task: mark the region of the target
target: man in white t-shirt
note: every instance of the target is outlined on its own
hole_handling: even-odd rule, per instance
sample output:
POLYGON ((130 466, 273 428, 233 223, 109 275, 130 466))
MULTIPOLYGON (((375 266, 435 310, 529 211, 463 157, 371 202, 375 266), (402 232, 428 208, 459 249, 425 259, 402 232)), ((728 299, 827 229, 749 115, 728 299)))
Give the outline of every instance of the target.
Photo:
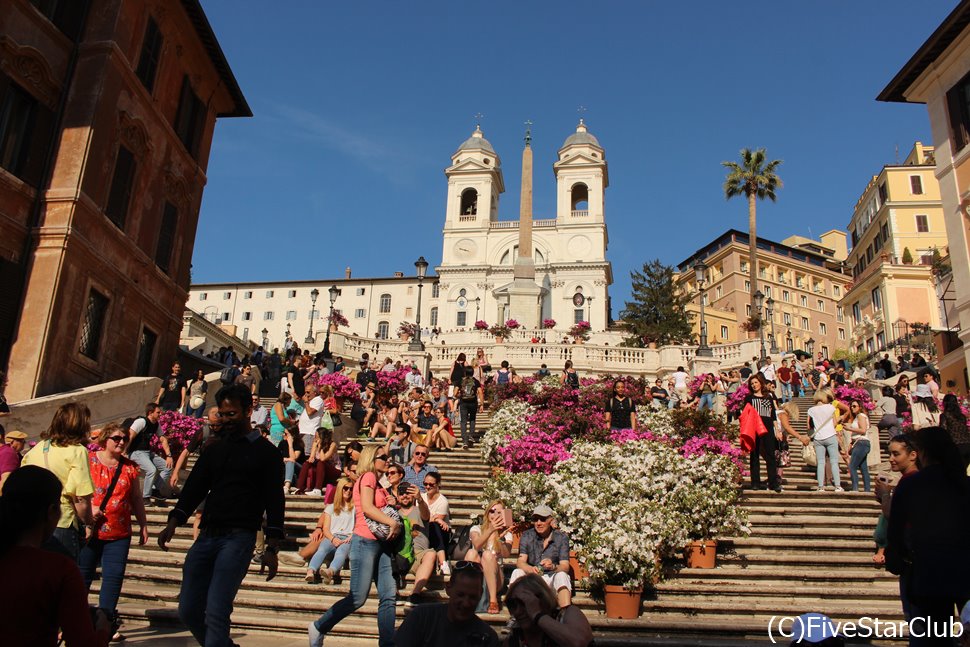
POLYGON ((671 376, 674 382, 674 390, 677 395, 680 402, 686 402, 688 399, 688 384, 689 376, 685 371, 684 366, 679 366, 676 371, 671 376))
POLYGON ((313 439, 319 426, 319 422, 324 412, 324 399, 318 395, 316 386, 312 384, 307 384, 304 396, 304 408, 299 417, 299 430, 301 435, 307 448, 312 446, 313 439))
POLYGON ((776 369, 770 356, 768 356, 764 361, 761 371, 766 380, 770 382, 775 383, 776 379, 776 369))

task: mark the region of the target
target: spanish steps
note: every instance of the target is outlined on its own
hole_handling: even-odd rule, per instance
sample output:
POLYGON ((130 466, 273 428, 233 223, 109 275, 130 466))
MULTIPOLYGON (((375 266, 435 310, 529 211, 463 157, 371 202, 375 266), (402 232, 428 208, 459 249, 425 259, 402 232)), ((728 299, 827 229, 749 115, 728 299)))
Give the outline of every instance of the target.
MULTIPOLYGON (((666 578, 644 597, 641 616, 634 620, 607 619, 602 605, 579 587, 573 600, 586 614, 594 630, 597 645, 768 645, 768 623, 773 616, 790 617, 813 611, 826 614, 834 620, 853 621, 866 616, 896 622, 903 621, 896 578, 872 563, 872 533, 880 509, 871 493, 815 492, 814 470, 803 466, 797 441, 792 444, 792 466, 785 471, 784 493, 744 490, 743 503, 750 515, 751 536, 719 539, 716 569, 687 569, 679 559, 665 564, 666 578)), ((232 619, 234 631, 286 635, 289 641, 306 631, 307 624, 346 593, 347 579, 341 585, 309 584, 304 581, 305 568, 281 563, 278 576, 268 583, 253 563, 237 597, 232 619)), ((178 625, 177 604, 184 555, 192 543, 191 526, 180 527, 167 552, 160 551, 154 538, 165 521, 170 503, 151 506, 147 512, 153 537, 147 546, 133 545, 119 609, 127 623, 163 626, 178 625)), ((461 525, 482 514, 479 492, 490 472, 478 449, 435 452, 430 461, 443 473, 442 490, 450 501, 453 524, 461 525)), ((323 507, 322 497, 288 496, 286 502, 286 541, 280 550, 293 550, 306 541, 323 507)), ((376 644, 376 590, 366 604, 334 629, 327 645, 376 644)), ((509 618, 504 608, 499 615, 479 614, 501 634, 509 618)), ((433 576, 428 599, 445 598, 441 576, 433 576)), ((798 404, 803 413, 812 402, 802 397, 798 404)), ((406 606, 397 606, 399 621, 407 612, 406 606)), ((858 644, 893 644, 874 640, 858 644)), ((486 413, 479 427, 489 424, 486 413)))

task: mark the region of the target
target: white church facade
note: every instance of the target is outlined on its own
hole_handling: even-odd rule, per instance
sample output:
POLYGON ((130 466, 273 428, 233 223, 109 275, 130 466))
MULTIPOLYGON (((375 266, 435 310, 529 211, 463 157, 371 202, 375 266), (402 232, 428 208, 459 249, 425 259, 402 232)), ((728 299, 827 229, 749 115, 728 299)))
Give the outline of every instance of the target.
MULTIPOLYGON (((608 243, 604 198, 609 179, 604 150, 582 121, 562 145, 553 168, 556 178, 556 217, 533 218, 531 152, 528 136, 524 153, 519 220, 498 220, 499 202, 506 186, 500 157, 479 128, 454 152, 446 172, 447 190, 441 261, 424 281, 420 318, 422 328, 438 327, 442 332, 440 338, 451 344, 476 338, 473 328, 477 319, 492 324, 514 318, 530 329, 539 327, 544 319, 556 320, 555 332, 545 335, 551 343, 577 321, 589 321, 594 333, 606 330, 610 322, 612 270, 606 255, 608 243), (532 254, 519 254, 523 243, 532 254)), ((335 285, 341 292, 333 306, 350 322, 345 331, 369 339, 395 337, 401 322, 415 322, 418 279, 409 272, 381 278, 353 278, 349 268, 343 278, 274 282, 196 284, 191 287, 187 307, 215 322, 234 327, 235 335, 270 347, 283 346, 288 335, 300 344, 308 333, 312 317, 315 331, 323 330, 329 307, 328 289, 335 285), (310 301, 313 288, 319 291, 315 307, 310 301)))

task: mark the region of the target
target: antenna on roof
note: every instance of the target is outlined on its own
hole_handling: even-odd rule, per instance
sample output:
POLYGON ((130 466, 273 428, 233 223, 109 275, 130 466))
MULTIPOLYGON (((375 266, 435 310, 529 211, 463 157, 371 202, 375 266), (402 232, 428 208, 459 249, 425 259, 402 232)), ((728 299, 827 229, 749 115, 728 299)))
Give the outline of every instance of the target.
POLYGON ((895 146, 895 164, 899 166, 899 151, 898 142, 895 146))

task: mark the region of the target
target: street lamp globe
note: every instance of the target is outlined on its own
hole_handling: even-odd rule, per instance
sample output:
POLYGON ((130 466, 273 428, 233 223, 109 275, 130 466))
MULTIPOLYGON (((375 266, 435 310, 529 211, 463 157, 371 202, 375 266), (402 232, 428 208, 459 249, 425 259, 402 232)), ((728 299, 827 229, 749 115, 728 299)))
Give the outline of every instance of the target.
POLYGON ((705 264, 703 260, 698 259, 693 266, 693 268, 695 275, 695 279, 698 284, 702 283, 706 281, 706 271, 708 266, 705 264))
POLYGON ((332 285, 328 290, 329 298, 331 306, 335 303, 336 299, 340 293, 340 291, 336 285, 332 285))
POLYGON ((759 289, 754 295, 756 309, 758 310, 760 317, 760 313, 764 305, 765 296, 759 289))
POLYGON ((419 280, 423 280, 426 276, 426 274, 429 264, 422 255, 415 263, 415 266, 419 280))

